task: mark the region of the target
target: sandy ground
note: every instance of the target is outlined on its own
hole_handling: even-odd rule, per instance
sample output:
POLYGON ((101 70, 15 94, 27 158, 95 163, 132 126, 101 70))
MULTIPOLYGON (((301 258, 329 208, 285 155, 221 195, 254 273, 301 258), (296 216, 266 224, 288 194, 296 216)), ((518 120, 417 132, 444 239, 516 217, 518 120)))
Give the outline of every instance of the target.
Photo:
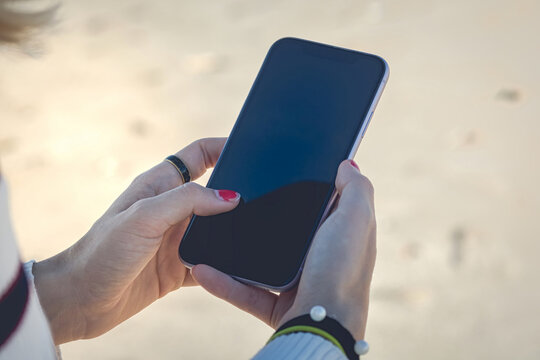
MULTIPOLYGON (((136 175, 198 137, 228 135, 270 43, 283 36, 296 36, 379 54, 389 60, 391 78, 356 159, 375 185, 378 222, 378 260, 372 288, 372 301, 367 337, 373 350, 365 359, 540 359, 539 221, 540 207, 539 135, 540 49, 538 45, 540 2, 536 1, 232 1, 208 2, 163 0, 158 2, 93 0, 65 2, 54 30, 24 48, 30 57, 5 48, 0 53, 0 152, 3 172, 10 183, 14 222, 24 257, 41 259, 62 250, 81 236, 136 175)), ((197 289, 183 289, 164 298, 104 336, 62 346, 65 359, 246 359, 262 346, 272 331, 267 326, 197 289)))

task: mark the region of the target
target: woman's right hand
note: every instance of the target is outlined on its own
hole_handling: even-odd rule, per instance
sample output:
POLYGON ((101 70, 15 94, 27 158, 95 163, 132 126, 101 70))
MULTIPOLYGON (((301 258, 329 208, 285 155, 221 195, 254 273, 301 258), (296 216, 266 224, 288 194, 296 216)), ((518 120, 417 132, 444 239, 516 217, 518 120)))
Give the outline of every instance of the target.
POLYGON ((197 265, 192 270, 192 277, 209 292, 254 315, 276 329, 286 321, 309 312, 314 305, 321 305, 326 308, 328 316, 333 317, 349 330, 356 339, 363 339, 367 318, 370 285, 376 257, 376 226, 374 210, 373 188, 369 180, 362 175, 353 161, 347 160, 340 165, 336 179, 336 186, 339 196, 339 200, 333 211, 320 227, 310 248, 299 284, 295 289, 277 295, 271 292, 243 284, 224 274, 206 265, 197 265))

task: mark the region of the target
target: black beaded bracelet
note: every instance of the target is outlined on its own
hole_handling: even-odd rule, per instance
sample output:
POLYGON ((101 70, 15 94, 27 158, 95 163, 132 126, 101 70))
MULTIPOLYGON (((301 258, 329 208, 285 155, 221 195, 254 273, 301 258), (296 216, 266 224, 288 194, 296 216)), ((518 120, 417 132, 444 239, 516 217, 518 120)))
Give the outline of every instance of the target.
POLYGON ((353 359, 358 360, 360 355, 366 354, 369 349, 368 343, 362 340, 356 341, 349 331, 336 320, 326 316, 326 310, 321 306, 314 306, 311 310, 310 314, 303 315, 290 320, 281 326, 270 339, 269 342, 282 335, 299 332, 309 332, 320 336, 331 342, 335 345, 346 355, 348 359, 353 359))

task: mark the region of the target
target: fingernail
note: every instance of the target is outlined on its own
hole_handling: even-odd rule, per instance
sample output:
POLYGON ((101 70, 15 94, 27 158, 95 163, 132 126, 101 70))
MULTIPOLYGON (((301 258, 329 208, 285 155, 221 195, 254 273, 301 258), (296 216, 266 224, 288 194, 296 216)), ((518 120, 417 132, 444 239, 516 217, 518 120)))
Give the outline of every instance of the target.
POLYGON ((216 195, 219 199, 224 201, 231 202, 238 200, 240 198, 240 194, 234 191, 230 190, 214 190, 216 195))
POLYGON ((355 161, 351 159, 350 162, 350 164, 358 170, 360 171, 359 167, 355 161))

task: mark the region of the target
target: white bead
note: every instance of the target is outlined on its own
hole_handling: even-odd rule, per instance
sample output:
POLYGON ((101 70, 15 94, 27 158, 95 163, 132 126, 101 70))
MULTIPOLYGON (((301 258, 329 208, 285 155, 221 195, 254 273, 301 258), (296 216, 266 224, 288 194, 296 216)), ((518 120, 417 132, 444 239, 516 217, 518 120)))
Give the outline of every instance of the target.
POLYGON ((364 355, 368 353, 369 349, 369 345, 366 341, 362 340, 360 340, 355 343, 354 348, 355 353, 359 355, 364 355))
POLYGON ((312 307, 311 311, 310 312, 310 316, 313 321, 319 322, 323 320, 326 316, 326 311, 324 307, 319 305, 312 307))

